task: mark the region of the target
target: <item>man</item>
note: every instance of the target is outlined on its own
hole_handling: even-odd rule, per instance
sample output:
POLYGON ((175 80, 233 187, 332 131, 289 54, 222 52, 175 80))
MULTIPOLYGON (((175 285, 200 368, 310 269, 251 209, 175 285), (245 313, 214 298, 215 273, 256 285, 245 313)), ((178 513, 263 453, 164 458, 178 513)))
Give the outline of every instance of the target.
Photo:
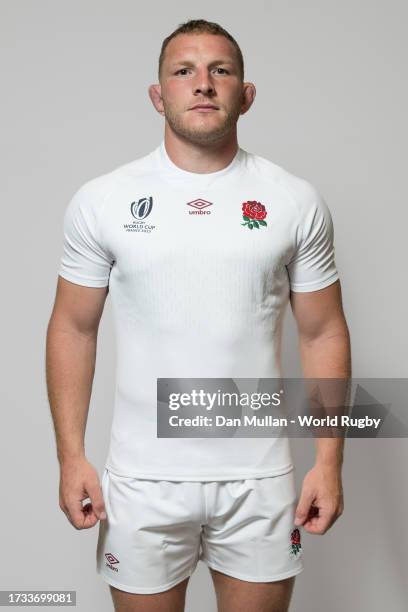
POLYGON ((76 529, 90 528, 100 521, 96 569, 109 584, 117 612, 183 611, 188 581, 199 559, 209 565, 220 612, 287 612, 296 575, 303 569, 300 529, 323 535, 343 511, 341 473, 343 448, 341 438, 317 439, 316 463, 305 477, 298 504, 294 485, 293 466, 287 438, 158 438, 156 428, 156 378, 184 378, 279 377, 281 329, 285 308, 289 300, 297 323, 305 378, 348 378, 350 374, 350 347, 334 256, 332 220, 325 201, 311 184, 269 161, 237 146, 237 120, 252 107, 256 86, 245 81, 242 54, 234 38, 220 26, 202 19, 184 23, 163 42, 159 63, 159 84, 150 85, 149 94, 156 111, 165 117, 164 140, 153 152, 82 185, 67 207, 64 223, 65 241, 55 304, 47 334, 47 379, 61 471, 60 506, 76 529), (98 325, 108 291, 111 295, 117 335, 117 383, 111 443, 102 481, 85 456, 84 434, 94 372, 98 325))

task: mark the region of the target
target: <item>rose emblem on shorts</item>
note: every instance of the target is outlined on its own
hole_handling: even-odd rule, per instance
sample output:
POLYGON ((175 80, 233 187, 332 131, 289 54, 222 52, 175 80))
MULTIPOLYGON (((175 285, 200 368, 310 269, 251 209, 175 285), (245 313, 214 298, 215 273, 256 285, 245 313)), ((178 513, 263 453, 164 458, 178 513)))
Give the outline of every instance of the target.
POLYGON ((247 227, 252 230, 254 228, 261 229, 259 228, 267 226, 267 222, 265 220, 267 213, 265 207, 262 203, 255 201, 247 201, 242 204, 242 211, 244 223, 240 224, 247 227))
POLYGON ((290 551, 292 556, 296 557, 300 556, 300 555, 302 551, 300 533, 299 529, 295 528, 291 533, 290 538, 291 542, 290 547, 290 551))

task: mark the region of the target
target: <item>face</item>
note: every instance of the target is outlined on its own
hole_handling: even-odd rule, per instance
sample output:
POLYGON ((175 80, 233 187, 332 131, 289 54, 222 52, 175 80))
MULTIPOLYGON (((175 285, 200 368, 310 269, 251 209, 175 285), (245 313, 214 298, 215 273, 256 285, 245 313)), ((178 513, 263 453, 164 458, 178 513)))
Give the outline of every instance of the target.
POLYGON ((223 139, 235 129, 239 116, 248 110, 255 96, 255 86, 251 83, 243 83, 240 76, 239 67, 235 49, 231 42, 223 36, 204 33, 200 34, 181 34, 172 39, 167 46, 161 72, 160 85, 152 85, 149 89, 150 96, 158 112, 164 115, 171 130, 191 142, 202 145, 215 143, 223 139))

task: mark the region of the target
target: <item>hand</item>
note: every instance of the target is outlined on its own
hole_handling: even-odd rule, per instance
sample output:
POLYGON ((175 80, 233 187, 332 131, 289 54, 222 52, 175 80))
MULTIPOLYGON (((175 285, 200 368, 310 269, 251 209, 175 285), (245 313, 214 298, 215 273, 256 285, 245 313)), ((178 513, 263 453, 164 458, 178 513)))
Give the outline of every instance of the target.
POLYGON ((80 459, 65 461, 61 464, 59 494, 59 503, 60 507, 66 515, 68 519, 76 529, 86 529, 94 526, 100 520, 106 519, 106 514, 102 492, 97 471, 84 457, 80 459), (89 497, 92 502, 83 505, 82 501, 89 497))
POLYGON ((320 464, 316 464, 306 475, 303 482, 301 494, 295 515, 295 525, 302 525, 307 532, 320 535, 325 533, 339 517, 343 513, 344 507, 343 494, 341 478, 341 470, 337 467, 330 467, 320 464))

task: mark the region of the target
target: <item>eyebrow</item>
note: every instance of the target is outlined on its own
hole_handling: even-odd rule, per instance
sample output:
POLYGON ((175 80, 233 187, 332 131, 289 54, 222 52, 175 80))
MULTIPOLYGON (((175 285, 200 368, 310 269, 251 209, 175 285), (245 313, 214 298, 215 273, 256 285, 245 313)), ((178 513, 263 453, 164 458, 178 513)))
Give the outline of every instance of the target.
MULTIPOLYGON (((233 62, 229 59, 222 58, 211 61, 208 65, 210 67, 221 64, 227 64, 233 66, 233 62)), ((178 60, 180 61, 173 62, 172 65, 174 67, 180 65, 188 66, 193 68, 195 64, 189 60, 178 60)))

